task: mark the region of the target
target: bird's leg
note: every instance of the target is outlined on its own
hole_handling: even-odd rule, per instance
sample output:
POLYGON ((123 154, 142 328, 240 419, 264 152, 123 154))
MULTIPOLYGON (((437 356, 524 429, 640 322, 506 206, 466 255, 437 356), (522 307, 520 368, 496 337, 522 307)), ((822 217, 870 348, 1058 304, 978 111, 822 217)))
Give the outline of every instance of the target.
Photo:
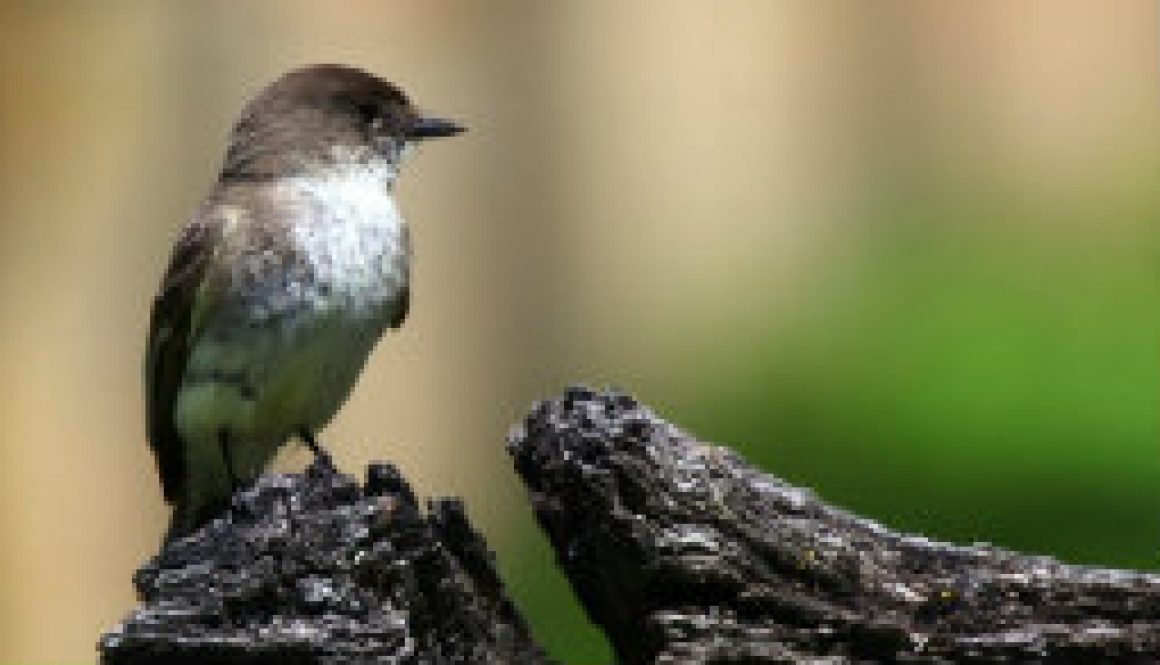
POLYGON ((299 437, 315 456, 316 463, 323 465, 327 469, 331 471, 336 470, 332 457, 320 444, 317 440, 313 432, 303 427, 298 433, 299 437))
POLYGON ((223 428, 218 434, 218 440, 219 446, 224 462, 228 480, 229 481, 231 494, 237 489, 240 483, 239 478, 234 467, 232 458, 230 453, 230 449, 228 432, 223 428))

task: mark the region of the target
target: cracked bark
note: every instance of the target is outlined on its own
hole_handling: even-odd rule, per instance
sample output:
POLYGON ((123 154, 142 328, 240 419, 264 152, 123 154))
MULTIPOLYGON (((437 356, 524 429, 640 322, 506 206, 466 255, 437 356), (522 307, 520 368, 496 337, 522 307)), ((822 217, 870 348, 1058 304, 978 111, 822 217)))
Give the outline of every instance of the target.
POLYGON ((170 545, 139 570, 134 580, 143 604, 100 640, 102 663, 116 665, 227 663, 232 665, 342 663, 549 663, 503 588, 485 544, 468 523, 461 502, 451 499, 433 501, 421 512, 408 485, 391 465, 371 465, 365 485, 316 464, 302 474, 266 476, 235 495, 229 515, 170 545))
MULTIPOLYGON (((813 494, 754 468, 733 451, 692 438, 627 395, 576 388, 538 406, 509 436, 508 447, 561 566, 594 622, 605 631, 624 665, 655 663, 1094 663, 1160 663, 1160 575, 1076 566, 990 547, 960 547, 902 534, 828 504, 813 494)), ((434 501, 424 513, 393 466, 371 465, 365 485, 315 466, 301 474, 266 476, 235 496, 230 515, 169 546, 139 570, 135 580, 143 604, 101 640, 101 662, 111 665, 158 663, 548 663, 497 576, 491 555, 456 500, 434 501)))
POLYGON ((991 547, 959 547, 901 534, 832 506, 810 492, 757 470, 732 451, 694 439, 628 396, 579 388, 540 405, 509 438, 509 448, 560 563, 594 621, 606 631, 622 663, 889 662, 936 663, 992 662, 1091 663, 1160 661, 1160 575, 1066 565, 1047 557, 1022 555, 991 547))

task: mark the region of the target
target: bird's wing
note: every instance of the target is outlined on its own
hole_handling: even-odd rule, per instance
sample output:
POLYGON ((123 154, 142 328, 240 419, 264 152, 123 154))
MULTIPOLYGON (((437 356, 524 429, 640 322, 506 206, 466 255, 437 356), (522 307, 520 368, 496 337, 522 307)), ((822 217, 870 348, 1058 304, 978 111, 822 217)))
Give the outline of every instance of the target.
POLYGON ((171 503, 180 500, 185 474, 185 461, 182 442, 174 421, 174 408, 192 345, 207 305, 206 278, 215 249, 220 245, 221 225, 212 217, 202 215, 194 219, 185 229, 175 245, 161 288, 153 303, 145 362, 146 423, 148 440, 155 457, 165 498, 171 503))
POLYGON ((402 326, 409 313, 410 305, 410 267, 411 247, 410 234, 405 224, 402 228, 401 240, 404 259, 402 267, 402 284, 391 316, 388 321, 388 327, 397 329, 402 326))
POLYGON ((395 304, 395 308, 388 322, 389 328, 400 328, 409 314, 410 304, 410 285, 404 284, 400 291, 395 304))

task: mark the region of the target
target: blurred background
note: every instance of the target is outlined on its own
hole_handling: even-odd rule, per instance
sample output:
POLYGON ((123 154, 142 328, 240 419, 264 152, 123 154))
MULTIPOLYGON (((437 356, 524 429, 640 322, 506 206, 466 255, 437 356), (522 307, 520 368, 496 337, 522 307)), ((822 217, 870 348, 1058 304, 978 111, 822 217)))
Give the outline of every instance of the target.
MULTIPOLYGON (((316 61, 355 64, 401 83, 422 106, 464 121, 471 133, 422 150, 399 186, 418 252, 411 319, 380 346, 353 397, 323 438, 351 472, 372 458, 397 461, 425 494, 462 494, 540 638, 566 663, 608 662, 608 650, 557 573, 502 448, 505 432, 533 402, 575 382, 622 386, 702 438, 734 446, 762 466, 893 527, 959 542, 986 541, 1078 562, 1149 569, 1160 564, 1160 70, 1160 11, 1153 1, 819 2, 286 2, 0 2, 0 542, 0 662, 94 662, 96 638, 135 603, 129 576, 157 546, 167 516, 144 437, 141 365, 149 308, 176 232, 214 180, 230 124, 246 99, 287 69, 316 61)), ((307 457, 295 450, 277 465, 296 469, 307 457)))

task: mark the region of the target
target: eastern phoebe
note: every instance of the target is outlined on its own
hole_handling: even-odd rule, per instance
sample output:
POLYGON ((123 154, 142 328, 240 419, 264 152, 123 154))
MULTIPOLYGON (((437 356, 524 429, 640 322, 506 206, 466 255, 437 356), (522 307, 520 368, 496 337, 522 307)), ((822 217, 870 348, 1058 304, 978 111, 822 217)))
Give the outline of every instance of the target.
POLYGON ((408 313, 410 247, 407 228, 393 198, 393 187, 408 148, 426 139, 456 135, 463 130, 454 123, 420 114, 398 87, 367 73, 345 66, 319 65, 292 71, 270 85, 245 107, 230 136, 230 143, 218 181, 182 231, 153 306, 145 363, 147 433, 158 467, 165 498, 175 508, 166 540, 187 534, 224 508, 236 484, 254 478, 289 438, 298 436, 323 460, 330 461, 315 439, 346 399, 375 343, 387 328, 399 328, 408 313))

